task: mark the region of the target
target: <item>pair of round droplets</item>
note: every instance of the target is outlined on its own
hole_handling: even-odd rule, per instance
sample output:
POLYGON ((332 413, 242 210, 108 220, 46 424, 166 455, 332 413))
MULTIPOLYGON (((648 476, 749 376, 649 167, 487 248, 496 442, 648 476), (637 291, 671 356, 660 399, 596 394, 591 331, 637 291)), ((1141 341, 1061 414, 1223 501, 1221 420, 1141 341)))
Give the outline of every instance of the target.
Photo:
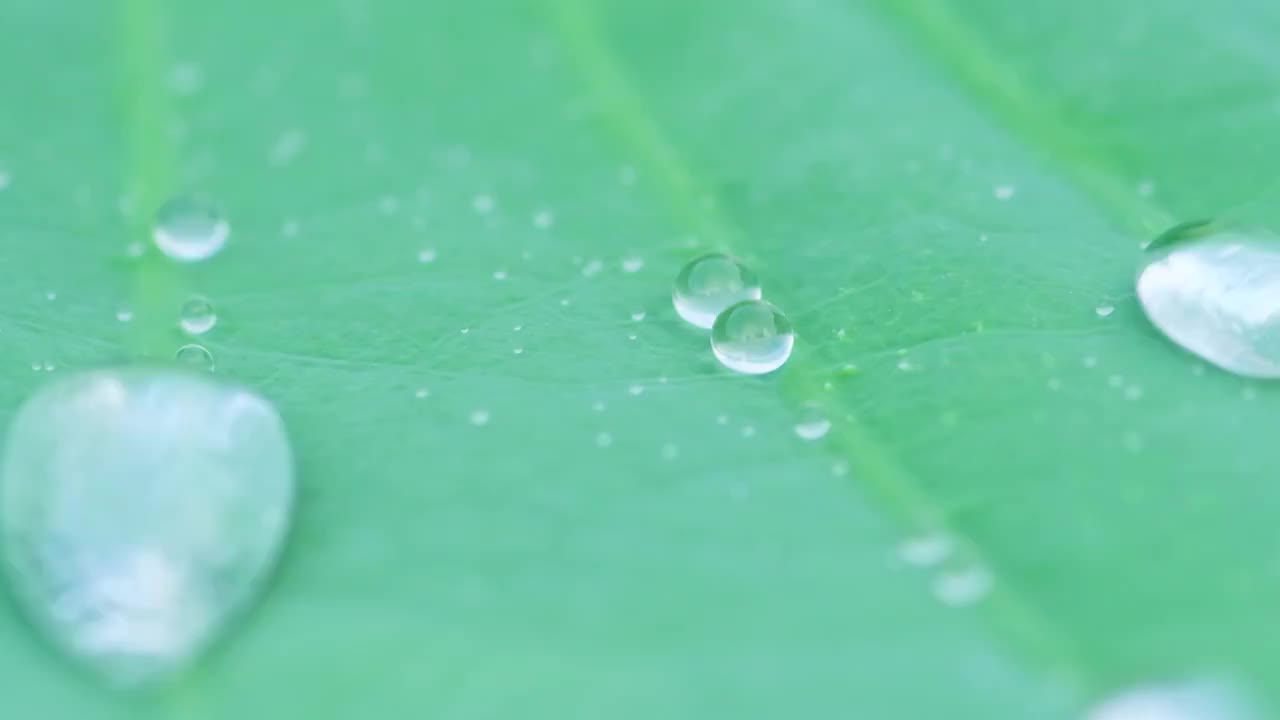
POLYGON ((673 292, 673 304, 679 315, 693 325, 711 330, 711 347, 716 358, 729 369, 746 374, 761 374, 770 372, 782 366, 790 356, 794 345, 794 334, 790 321, 773 305, 763 300, 761 284, 754 272, 738 261, 726 255, 717 253, 701 256, 687 263, 678 273, 673 292))

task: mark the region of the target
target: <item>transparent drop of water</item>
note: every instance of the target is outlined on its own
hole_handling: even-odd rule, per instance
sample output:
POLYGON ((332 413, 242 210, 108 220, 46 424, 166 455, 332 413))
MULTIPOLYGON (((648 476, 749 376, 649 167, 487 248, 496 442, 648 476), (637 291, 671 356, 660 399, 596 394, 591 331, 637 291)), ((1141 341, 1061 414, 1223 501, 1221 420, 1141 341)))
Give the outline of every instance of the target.
POLYGON ((1137 296, 1149 320, 1170 340, 1196 355, 1228 371, 1247 377, 1280 378, 1280 239, 1265 230, 1242 230, 1211 223, 1192 223, 1173 229, 1152 243, 1149 257, 1137 276, 1137 296))
POLYGON ((816 405, 808 404, 802 409, 800 418, 793 428, 797 436, 806 441, 815 441, 825 436, 831 428, 831 422, 816 405))
POLYGON ((175 354, 175 361, 180 365, 196 370, 211 372, 215 369, 215 362, 212 353, 202 345, 196 344, 188 344, 179 348, 175 354))
POLYGON ((1249 695, 1232 683, 1213 680, 1197 680, 1180 684, 1144 685, 1119 692, 1101 701, 1089 710, 1085 720, 1260 720, 1262 716, 1249 695))
POLYGON ((19 605, 58 646, 116 684, 134 685, 163 678, 187 665, 261 592, 284 542, 294 497, 293 462, 283 426, 272 404, 246 390, 180 371, 126 369, 83 373, 43 387, 22 407, 10 429, 0 481, 3 552, 10 585, 19 605))
POLYGON ((207 259, 218 253, 225 245, 230 231, 229 224, 219 208, 210 201, 196 196, 181 196, 166 202, 157 212, 153 229, 153 239, 157 247, 171 259, 183 262, 194 262, 207 259))
POLYGON ((794 335, 789 320, 772 304, 759 300, 748 300, 726 309, 715 321, 711 334, 711 345, 716 358, 729 369, 746 374, 759 374, 771 372, 782 366, 790 356, 794 345, 794 335))
POLYGON ((200 335, 212 329, 217 324, 217 317, 214 307, 208 299, 201 297, 193 297, 183 304, 180 315, 180 326, 183 331, 192 335, 200 335))
POLYGON ((681 317, 691 324, 703 328, 711 328, 720 314, 731 305, 747 300, 759 300, 762 296, 761 286, 754 272, 733 258, 722 254, 708 254, 690 261, 678 272, 673 292, 673 305, 681 317))

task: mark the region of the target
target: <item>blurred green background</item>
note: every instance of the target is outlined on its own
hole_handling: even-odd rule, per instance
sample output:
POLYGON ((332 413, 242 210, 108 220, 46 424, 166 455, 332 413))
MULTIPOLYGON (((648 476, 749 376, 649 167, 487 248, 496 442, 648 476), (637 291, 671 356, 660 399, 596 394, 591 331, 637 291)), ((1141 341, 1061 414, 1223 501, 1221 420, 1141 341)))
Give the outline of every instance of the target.
POLYGON ((115 694, 53 653, 8 604, 0 614, 0 716, 52 718, 1079 718, 1109 694, 1152 684, 1223 683, 1265 707, 1280 701, 1277 387, 1229 377, 1180 352, 1149 328, 1131 294, 1142 241, 1176 221, 1224 214, 1277 224, 1280 6, 1269 2, 1007 2, 1003 0, 662 0, 205 2, 5 0, 0 6, 0 178, 0 395, 6 416, 52 373, 173 356, 178 308, 192 292, 212 298, 221 321, 207 339, 221 375, 250 385, 278 403, 296 443, 302 499, 284 565, 265 600, 179 682, 145 693, 115 694), (757 378, 729 375, 669 306, 670 281, 685 260, 715 249, 746 259, 798 329, 797 353, 779 373, 757 378), (204 191, 225 205, 233 233, 222 255, 192 268, 126 255, 165 198, 204 191), (835 426, 820 442, 801 441, 792 428, 807 403, 817 403, 835 426), (910 563, 920 538, 953 537, 956 551, 932 568, 910 563))

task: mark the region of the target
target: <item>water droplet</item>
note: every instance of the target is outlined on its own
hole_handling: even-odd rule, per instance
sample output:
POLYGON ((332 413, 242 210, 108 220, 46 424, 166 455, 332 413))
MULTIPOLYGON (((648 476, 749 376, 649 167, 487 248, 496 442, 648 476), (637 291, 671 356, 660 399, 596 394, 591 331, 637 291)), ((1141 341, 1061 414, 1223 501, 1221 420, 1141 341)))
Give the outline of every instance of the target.
POLYGON ((712 329, 711 344, 714 354, 725 367, 740 373, 759 374, 771 372, 782 366, 790 356, 794 345, 794 334, 789 320, 772 304, 759 300, 750 300, 731 306, 717 318, 712 329))
POLYGON ((747 300, 759 300, 762 296, 761 287, 755 273, 733 258, 722 254, 709 254, 697 258, 684 265, 677 275, 673 292, 673 304, 680 316, 688 322, 702 328, 711 328, 719 315, 732 305, 747 300))
POLYGON ((660 455, 662 459, 670 461, 676 459, 679 454, 679 447, 674 443, 668 442, 663 445, 660 450, 660 455))
POLYGON ((621 266, 624 273, 634 273, 640 271, 644 266, 644 259, 633 256, 622 259, 621 266))
POLYGON ((1149 197, 1155 193, 1155 185, 1153 181, 1148 179, 1146 179, 1139 182, 1136 188, 1137 194, 1141 197, 1149 197))
POLYGON ((546 229, 551 227, 555 221, 555 216, 553 212, 545 208, 534 213, 532 220, 534 226, 539 229, 546 229))
POLYGON ((729 421, 728 415, 724 414, 720 414, 715 418, 715 422, 720 425, 726 425, 729 421))
POLYGON ((482 409, 475 409, 469 415, 469 422, 476 427, 487 425, 491 418, 489 411, 482 409))
POLYGON ((1113 305, 1107 304, 1096 306, 1095 313, 1100 317, 1108 317, 1113 313, 1115 309, 1113 305))
POLYGON ((284 237, 290 238, 297 236, 300 231, 300 223, 294 219, 286 219, 282 224, 280 233, 284 237))
POLYGON ((134 313, 130 310, 126 309, 122 309, 116 312, 116 318, 119 322, 126 323, 133 321, 134 313))
POLYGON ((198 344, 188 344, 179 348, 175 354, 175 360, 182 365, 196 370, 211 371, 215 370, 215 362, 211 352, 203 346, 198 344))
POLYGON ((838 477, 843 477, 847 475, 849 471, 849 464, 845 461, 836 461, 831 466, 830 471, 833 476, 838 477))
POLYGON ((1259 720, 1262 716, 1252 699, 1233 684, 1207 680, 1200 680, 1178 684, 1140 686, 1116 694, 1095 705, 1087 714, 1086 720, 1259 720))
POLYGON ((1011 199, 1016 193, 1016 186, 1006 184, 993 187, 993 194, 995 198, 1002 201, 1011 199))
POLYGON ((644 391, 644 386, 639 384, 633 384, 628 387, 628 393, 633 396, 637 396, 641 395, 644 391))
POLYGON ((518 347, 513 348, 513 354, 518 355, 522 355, 524 352, 524 348, 522 347, 516 346, 518 347))
POLYGON ((6 171, 0 170, 0 190, 3 190, 9 187, 12 181, 11 175, 6 171))
POLYGON ((756 433, 756 429, 750 425, 746 425, 741 428, 740 433, 742 437, 747 438, 754 437, 756 433))
POLYGON ((418 399, 425 399, 429 397, 430 393, 429 389, 425 388, 420 388, 415 391, 415 397, 418 399))
POLYGON ((53 362, 49 361, 45 361, 42 366, 42 369, 46 372, 51 372, 55 370, 57 366, 53 362))
POLYGON ((432 249, 423 249, 418 252, 417 258, 419 263, 427 264, 435 261, 437 256, 436 250, 432 249))
POLYGON ((156 245, 167 257, 182 262, 192 262, 204 260, 218 253, 225 244, 229 235, 229 225, 220 210, 209 201, 194 196, 183 196, 168 201, 157 211, 153 232, 153 239, 156 245))
POLYGON ((1084 368, 1092 369, 1097 367, 1098 363, 1098 359, 1094 356, 1084 356, 1081 361, 1084 368))
POLYGON ((597 274, 602 270, 604 266, 603 262, 597 259, 591 259, 582 268, 581 272, 584 277, 591 277, 597 274))
POLYGON ((308 139, 305 132, 297 128, 284 131, 278 136, 269 150, 268 159, 270 164, 277 167, 282 167, 291 163, 305 149, 308 139))
POLYGON ((194 95, 202 89, 204 82, 203 71, 199 66, 189 62, 180 62, 174 64, 170 69, 168 75, 168 84, 170 89, 175 95, 184 96, 194 95))
POLYGON ((288 527, 294 494, 293 463, 281 420, 270 403, 245 390, 182 372, 128 369, 77 374, 41 389, 25 404, 11 426, 3 469, 3 546, 12 589, 21 606, 57 645, 116 684, 135 685, 169 676, 193 660, 261 591, 280 551, 288 527))
POLYGON ((1124 396, 1130 400, 1136 400, 1141 398, 1143 394, 1143 391, 1141 387, 1136 385, 1130 385, 1124 389, 1124 396))
POLYGON ((814 404, 807 404, 801 411, 800 419, 794 426, 794 432, 800 438, 807 441, 815 441, 825 436, 831 428, 832 424, 819 407, 814 404))
POLYGON ((505 270, 498 270, 493 272, 493 277, 495 280, 502 281, 508 279, 508 272, 505 270))
POLYGON ((647 314, 643 311, 638 311, 636 312, 632 312, 630 316, 633 321, 638 322, 643 321, 647 314))
POLYGON ((916 567, 930 567, 936 565, 946 559, 952 551, 954 543, 951 537, 941 532, 931 532, 904 540, 898 547, 898 556, 905 562, 916 567))
POLYGON ((1224 369, 1246 377, 1280 378, 1280 239, 1265 230, 1235 229, 1213 223, 1188 223, 1166 233, 1151 243, 1152 257, 1141 270, 1137 280, 1137 296, 1148 318, 1165 336, 1188 351, 1224 369))
POLYGON ((966 606, 974 604, 984 598, 990 590, 993 583, 992 575, 984 568, 976 565, 959 569, 951 569, 940 572, 936 578, 933 587, 936 597, 945 604, 952 606, 966 606))
POLYGON ((48 291, 45 296, 47 300, 51 302, 57 300, 58 295, 56 291, 48 291))
POLYGON ((604 401, 596 400, 592 405, 593 411, 598 412, 603 412, 606 410, 607 406, 604 401))
POLYGON ((1061 379, 1054 377, 1048 379, 1046 385, 1050 391, 1058 391, 1062 389, 1063 383, 1061 379))
POLYGON ((217 324, 217 317, 214 307, 208 299, 201 297, 193 297, 184 303, 181 309, 180 319, 179 323, 182 330, 190 335, 200 335, 212 329, 217 324))
POLYGON ((599 432, 595 438, 595 443, 598 447, 607 448, 613 444, 613 436, 607 432, 599 432))
POLYGON ((490 213, 494 208, 496 204, 494 199, 491 195, 485 194, 477 194, 472 201, 472 207, 477 213, 484 214, 490 213))

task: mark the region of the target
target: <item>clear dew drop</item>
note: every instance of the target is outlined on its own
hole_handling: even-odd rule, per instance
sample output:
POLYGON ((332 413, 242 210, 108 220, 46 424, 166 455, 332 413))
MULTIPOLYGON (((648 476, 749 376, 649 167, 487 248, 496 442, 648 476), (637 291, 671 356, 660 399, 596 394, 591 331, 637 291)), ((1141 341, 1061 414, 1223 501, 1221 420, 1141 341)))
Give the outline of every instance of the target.
POLYGON ((210 372, 215 369, 215 362, 212 353, 202 345, 196 344, 188 344, 179 348, 175 354, 175 361, 180 365, 195 370, 210 372))
POLYGON ((597 447, 604 448, 610 447, 613 443, 613 438, 611 434, 607 432, 600 432, 595 437, 595 443, 597 447))
POLYGON ((122 323, 127 323, 132 321, 134 317, 133 311, 128 309, 122 309, 117 312, 115 316, 117 320, 122 323))
POLYGON ((483 426, 488 424, 491 418, 490 411, 483 409, 477 409, 470 412, 468 419, 471 424, 478 427, 483 426))
POLYGON ((750 300, 731 306, 717 318, 711 331, 711 346, 716 357, 727 368, 744 374, 759 374, 771 372, 781 367, 790 356, 794 345, 794 334, 789 320, 772 304, 759 300, 750 300))
POLYGON ((696 258, 685 265, 677 275, 673 291, 673 304, 679 315, 689 323, 702 328, 710 328, 716 323, 716 318, 730 306, 743 301, 758 300, 762 297, 761 285, 754 272, 735 259, 723 254, 710 254, 696 258))
POLYGON ((42 388, 24 405, 11 426, 0 482, 5 567, 18 604, 56 645, 115 684, 135 685, 163 679, 191 663, 262 590, 285 539, 294 497, 293 461, 282 422, 271 404, 251 392, 201 376, 174 371, 127 369, 78 374, 42 388))
POLYGON ((822 411, 815 404, 807 404, 802 410, 799 419, 793 427, 795 434, 804 441, 816 441, 825 436, 831 428, 832 424, 822 411))
POLYGON ((185 302, 181 309, 179 324, 184 332, 191 335, 200 335, 206 333, 216 325, 217 321, 216 312, 212 304, 206 297, 193 297, 185 302))
POLYGON ((901 560, 910 565, 918 567, 932 567, 945 560, 951 554, 954 544, 952 538, 947 534, 935 531, 909 538, 903 541, 898 547, 898 555, 901 560))
POLYGON ((630 316, 632 321, 639 322, 644 320, 647 314, 643 311, 637 311, 630 314, 630 316))
POLYGON ((152 235, 155 245, 169 258, 182 262, 194 262, 207 259, 218 253, 226 244, 230 231, 229 224, 219 208, 209 200, 194 196, 183 196, 169 200, 157 211, 152 235))
POLYGON ((1107 317, 1113 314, 1115 307, 1109 304, 1103 304, 1095 307, 1095 313, 1100 317, 1107 317))
POLYGON ((427 264, 434 262, 436 260, 437 254, 434 249, 427 248, 419 251, 417 257, 418 263, 427 264))
POLYGON ((1140 686, 1119 692, 1099 702, 1088 711, 1085 720, 1261 720, 1262 716, 1249 694, 1242 691, 1236 684, 1214 679, 1202 679, 1175 684, 1153 684, 1140 686))
POLYGON ((1241 376, 1261 378, 1280 378, 1280 238, 1266 231, 1238 229, 1208 222, 1181 225, 1154 240, 1149 251, 1151 256, 1141 269, 1136 282, 1137 296, 1150 322, 1173 342, 1210 363, 1241 376))
POLYGON ((943 603, 950 606, 959 607, 975 604, 984 598, 989 592, 994 582, 990 574, 984 567, 976 565, 962 568, 944 570, 936 576, 933 587, 934 594, 943 603))
POLYGON ((626 273, 636 273, 643 269, 645 263, 643 259, 637 256, 630 256, 625 258, 621 262, 621 269, 626 273))

